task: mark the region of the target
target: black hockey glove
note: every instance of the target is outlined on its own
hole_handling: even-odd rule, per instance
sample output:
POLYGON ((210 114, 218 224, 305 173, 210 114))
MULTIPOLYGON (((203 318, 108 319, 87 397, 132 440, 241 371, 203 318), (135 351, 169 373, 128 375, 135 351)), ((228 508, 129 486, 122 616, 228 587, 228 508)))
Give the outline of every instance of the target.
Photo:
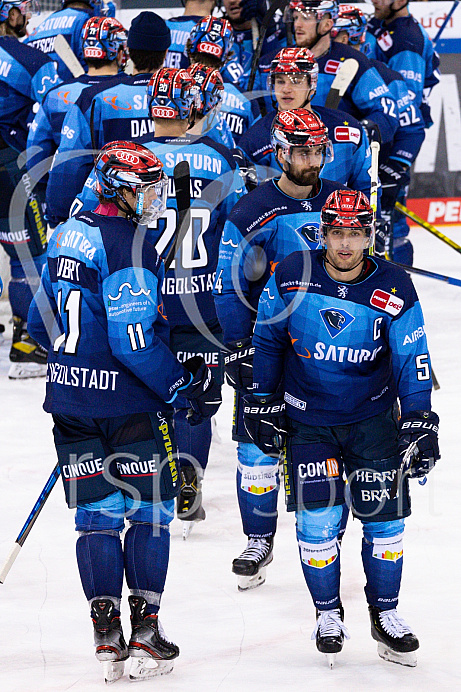
POLYGON ((187 419, 190 425, 197 425, 209 419, 217 412, 222 401, 221 392, 221 387, 214 379, 210 370, 206 365, 202 356, 194 356, 183 363, 184 367, 193 374, 193 379, 191 383, 181 391, 181 395, 185 397, 190 401, 191 407, 188 412, 187 419))
POLYGON ((252 347, 250 338, 244 338, 246 339, 230 342, 226 344, 227 352, 224 352, 224 365, 225 373, 228 384, 238 391, 243 391, 247 392, 251 390, 253 385, 253 367, 254 347, 252 347))
POLYGON ((240 4, 241 10, 240 17, 240 21, 246 22, 256 17, 258 13, 259 0, 241 0, 240 4))
POLYGON ((411 461, 408 468, 403 470, 408 471, 408 475, 413 478, 423 477, 431 471, 440 456, 438 441, 438 434, 439 418, 437 414, 431 411, 414 411, 401 417, 399 427, 398 440, 399 452, 402 457, 414 446, 414 450, 411 456, 411 461))
POLYGON ((258 179, 255 165, 245 154, 240 148, 234 148, 230 150, 235 162, 239 167, 239 172, 247 191, 250 192, 258 186, 258 179))
POLYGON ((392 222, 385 218, 383 213, 383 218, 376 220, 375 245, 375 255, 384 259, 392 259, 392 222))
POLYGON ((285 415, 285 403, 280 393, 264 396, 256 396, 249 394, 243 397, 244 405, 244 425, 247 433, 257 447, 266 455, 271 457, 278 458, 286 440, 287 426, 285 415))
POLYGON ((381 144, 381 136, 380 132, 379 127, 376 123, 368 119, 364 119, 360 121, 362 125, 365 129, 367 133, 370 144, 375 141, 381 144))
POLYGON ((379 176, 381 183, 382 194, 381 199, 381 208, 383 212, 392 212, 400 190, 406 186, 409 182, 409 167, 406 165, 394 159, 390 159, 385 163, 379 165, 379 176))

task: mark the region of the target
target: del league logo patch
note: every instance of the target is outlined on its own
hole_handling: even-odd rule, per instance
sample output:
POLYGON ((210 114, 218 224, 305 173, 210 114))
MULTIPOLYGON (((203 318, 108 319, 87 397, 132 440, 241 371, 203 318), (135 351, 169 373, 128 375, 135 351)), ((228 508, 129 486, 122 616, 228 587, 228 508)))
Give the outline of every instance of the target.
POLYGON ((358 128, 343 126, 339 126, 335 127, 334 134, 335 138, 337 142, 352 142, 359 145, 361 134, 358 128))
POLYGON ((391 294, 377 288, 373 293, 370 301, 371 305, 387 312, 394 316, 400 312, 404 304, 403 300, 391 294))
POLYGON ((335 75, 337 72, 341 64, 339 61, 333 60, 328 60, 325 65, 324 72, 327 74, 331 74, 335 75))

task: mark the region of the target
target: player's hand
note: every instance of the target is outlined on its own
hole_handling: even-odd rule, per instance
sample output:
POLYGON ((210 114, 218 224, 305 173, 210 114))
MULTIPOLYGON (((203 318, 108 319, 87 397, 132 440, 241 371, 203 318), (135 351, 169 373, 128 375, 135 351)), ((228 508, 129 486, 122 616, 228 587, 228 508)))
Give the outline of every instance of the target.
POLYGON ((228 350, 224 352, 224 368, 226 377, 228 384, 238 391, 251 391, 253 384, 253 366, 254 348, 251 344, 251 338, 244 339, 230 342, 225 345, 228 350))
POLYGON ((241 9, 240 20, 245 22, 250 20, 254 18, 258 14, 258 10, 259 0, 241 0, 240 5, 241 9))
POLYGON ((416 477, 422 477, 430 472, 440 457, 438 441, 439 418, 437 414, 431 411, 414 411, 401 417, 399 426, 398 439, 399 453, 403 457, 412 443, 416 443, 414 455, 408 470, 408 475, 413 478, 416 477))
POLYGON ((210 370, 206 365, 202 356, 194 356, 183 363, 184 367, 193 374, 193 380, 187 387, 181 390, 181 395, 186 397, 190 401, 191 407, 188 412, 187 419, 190 425, 197 425, 211 418, 217 412, 222 401, 220 384, 216 383, 210 370))
POLYGON ((382 213, 382 218, 376 220, 375 245, 375 255, 384 259, 392 259, 392 222, 391 217, 382 213))
POLYGON ((281 394, 277 393, 265 396, 257 396, 250 394, 243 397, 244 405, 244 425, 247 433, 257 447, 266 455, 271 457, 278 458, 286 440, 287 428, 285 413, 285 403, 281 394))
POLYGON ((382 194, 381 199, 381 210, 392 212, 400 190, 406 186, 409 182, 409 167, 406 165, 394 159, 390 159, 385 163, 379 165, 379 176, 381 183, 382 194))

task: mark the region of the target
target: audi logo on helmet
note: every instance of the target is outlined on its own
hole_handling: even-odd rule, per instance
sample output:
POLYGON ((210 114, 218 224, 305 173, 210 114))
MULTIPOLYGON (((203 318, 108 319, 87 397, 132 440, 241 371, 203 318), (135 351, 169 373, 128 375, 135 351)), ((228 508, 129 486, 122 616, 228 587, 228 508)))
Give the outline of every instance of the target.
POLYGON ((219 46, 209 43, 205 43, 203 42, 198 44, 198 52, 202 52, 219 58, 222 54, 222 50, 219 46))
POLYGON ((129 152, 121 150, 116 150, 114 153, 120 161, 125 162, 131 165, 136 165, 140 163, 139 157, 129 152))
POLYGON ((293 125, 294 121, 294 117, 291 113, 284 111, 278 114, 278 120, 287 125, 293 125))
POLYGON ((161 118, 176 118, 176 111, 172 108, 156 106, 153 106, 151 110, 151 117, 156 118, 154 117, 161 118))
POLYGON ((105 54, 103 50, 99 48, 85 48, 84 50, 84 54, 85 58, 104 58, 105 54))

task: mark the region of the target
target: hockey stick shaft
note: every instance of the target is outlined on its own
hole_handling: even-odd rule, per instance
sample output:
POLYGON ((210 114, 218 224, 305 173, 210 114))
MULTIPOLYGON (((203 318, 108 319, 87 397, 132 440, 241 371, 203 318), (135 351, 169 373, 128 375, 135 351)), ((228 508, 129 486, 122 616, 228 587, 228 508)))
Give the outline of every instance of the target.
POLYGON ((451 239, 442 233, 430 223, 424 220, 417 215, 405 206, 398 202, 395 203, 395 208, 403 214, 414 221, 417 224, 444 242, 458 252, 461 253, 461 246, 451 239))
POLYGON ((57 463, 52 472, 19 534, 8 557, 2 567, 0 574, 0 583, 3 584, 7 575, 10 570, 39 515, 55 484, 60 474, 60 467, 57 463))
POLYGON ((190 223, 190 169, 187 161, 182 161, 177 164, 174 170, 175 192, 178 212, 177 223, 172 244, 164 260, 165 272, 169 269, 182 242, 188 230, 190 223))
POLYGON ((440 39, 443 32, 448 24, 458 5, 459 0, 454 0, 453 4, 450 10, 435 37, 433 41, 434 48, 437 48, 437 44, 440 39))
POLYGON ((373 211, 373 232, 372 237, 373 241, 369 249, 369 255, 374 255, 374 236, 376 225, 377 204, 378 198, 378 186, 379 182, 378 175, 378 162, 379 158, 380 144, 376 141, 371 143, 370 147, 371 149, 370 187, 370 205, 373 211))
POLYGON ((400 267, 411 273, 419 274, 420 275, 437 280, 439 280, 452 285, 461 287, 461 279, 456 278, 420 269, 407 265, 395 262, 388 260, 390 264, 400 267))
POLYGON ((54 50, 65 65, 69 70, 74 78, 80 77, 86 73, 84 69, 78 60, 75 54, 63 35, 57 35, 54 42, 54 50))
POLYGON ((273 0, 273 1, 266 14, 259 30, 259 37, 258 42, 253 54, 248 85, 248 92, 253 90, 256 74, 259 64, 263 45, 268 28, 277 10, 284 8, 288 1, 289 0, 273 0))
POLYGON ((337 109, 342 98, 355 77, 359 67, 358 61, 352 58, 347 58, 340 66, 332 83, 325 102, 325 107, 333 109, 337 109))

